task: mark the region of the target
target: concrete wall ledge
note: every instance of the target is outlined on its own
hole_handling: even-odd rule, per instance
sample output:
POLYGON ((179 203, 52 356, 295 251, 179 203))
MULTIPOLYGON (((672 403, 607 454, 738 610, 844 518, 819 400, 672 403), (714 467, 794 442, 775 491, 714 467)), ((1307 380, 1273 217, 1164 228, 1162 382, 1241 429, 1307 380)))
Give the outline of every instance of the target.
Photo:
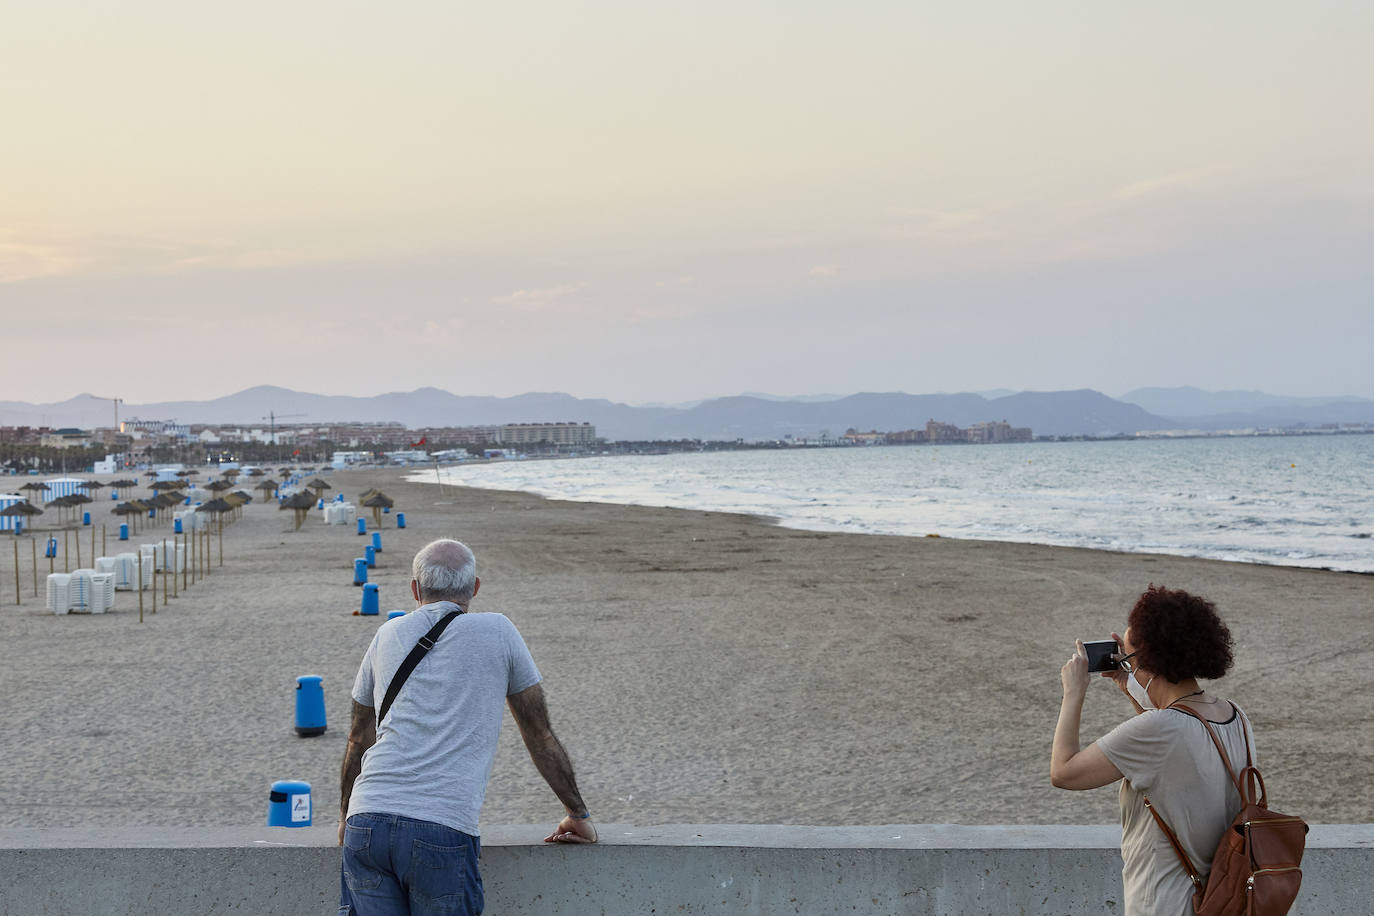
MULTIPOLYGON (((541 843, 544 826, 491 826, 483 834, 483 871, 490 914, 804 913, 943 914, 984 913, 1031 914, 1121 913, 1118 827, 909 825, 822 827, 733 825, 599 825, 602 841, 597 847, 552 847, 541 843)), ((333 913, 337 905, 339 857, 335 828, 136 828, 0 829, 0 912, 7 914, 284 914, 333 913)), ((1374 825, 1313 825, 1304 864, 1304 888, 1294 914, 1365 912, 1374 896, 1374 825)))

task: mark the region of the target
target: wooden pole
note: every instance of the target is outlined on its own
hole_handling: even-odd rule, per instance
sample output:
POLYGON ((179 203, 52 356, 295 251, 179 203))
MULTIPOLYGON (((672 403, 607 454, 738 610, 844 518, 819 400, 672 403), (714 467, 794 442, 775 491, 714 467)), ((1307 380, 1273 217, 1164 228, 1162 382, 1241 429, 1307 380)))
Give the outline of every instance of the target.
POLYGON ((172 594, 174 598, 179 596, 177 577, 176 573, 177 557, 182 553, 179 544, 180 539, 174 534, 173 541, 173 552, 171 569, 172 589, 172 594))
MULTIPOLYGON (((168 588, 167 575, 169 566, 169 562, 167 554, 167 542, 165 536, 162 541, 163 553, 162 575, 163 585, 163 599, 164 607, 168 602, 168 588)), ((173 554, 172 561, 174 562, 175 547, 173 547, 173 554)))
POLYGON ((106 535, 107 536, 106 524, 102 523, 101 530, 101 551, 102 555, 108 556, 106 535))
MULTIPOLYGON (((156 556, 154 553, 152 575, 151 602, 151 611, 154 616, 157 612, 157 569, 156 556)), ((140 549, 140 561, 143 553, 140 549)))
POLYGON ((218 545, 219 551, 218 564, 221 568, 223 565, 223 514, 221 513, 220 517, 219 532, 218 545))
MULTIPOLYGON (((83 568, 81 553, 81 540, 78 529, 75 536, 77 569, 83 568)), ((94 562, 92 562, 92 566, 94 566, 94 562)))
POLYGON ((39 591, 37 582, 36 539, 31 537, 30 541, 31 545, 33 582, 34 598, 39 597, 39 591))
POLYGON ((18 537, 14 537, 14 561, 16 605, 17 607, 21 602, 19 564, 18 537))
POLYGON ((137 557, 137 583, 136 587, 138 591, 139 601, 139 621, 141 624, 144 620, 143 576, 142 578, 142 552, 139 551, 137 557))
POLYGON ((70 572, 69 563, 69 530, 64 528, 63 550, 64 568, 64 573, 70 572))
MULTIPOLYGON (((182 589, 184 590, 189 586, 188 576, 189 556, 184 556, 182 567, 182 589)), ((184 550, 184 554, 189 555, 189 543, 184 550)), ((188 540, 184 536, 182 540, 188 540)))
POLYGON ((95 549, 95 530, 93 524, 90 531, 91 537, 91 542, 90 549, 93 568, 95 565, 96 554, 95 549))

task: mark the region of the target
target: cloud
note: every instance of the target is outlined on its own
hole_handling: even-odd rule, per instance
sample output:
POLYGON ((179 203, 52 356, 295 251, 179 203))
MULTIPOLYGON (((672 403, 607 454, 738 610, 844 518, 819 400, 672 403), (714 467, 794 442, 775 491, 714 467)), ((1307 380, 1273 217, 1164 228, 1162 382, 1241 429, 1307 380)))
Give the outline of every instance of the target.
POLYGON ((318 262, 324 259, 301 250, 247 246, 229 239, 172 239, 156 236, 123 236, 101 235, 65 236, 37 233, 12 233, 0 239, 0 284, 50 277, 84 275, 124 276, 139 275, 165 275, 222 269, 249 270, 318 262))
POLYGON ((1226 174, 1227 170, 1217 167, 1204 167, 1180 171, 1165 175, 1133 182, 1118 189, 1112 196, 1119 200, 1132 200, 1212 185, 1216 179, 1226 174))
POLYGON ((494 304, 505 306, 514 311, 536 313, 548 310, 583 288, 584 284, 565 284, 549 287, 520 289, 508 294, 491 298, 494 304))

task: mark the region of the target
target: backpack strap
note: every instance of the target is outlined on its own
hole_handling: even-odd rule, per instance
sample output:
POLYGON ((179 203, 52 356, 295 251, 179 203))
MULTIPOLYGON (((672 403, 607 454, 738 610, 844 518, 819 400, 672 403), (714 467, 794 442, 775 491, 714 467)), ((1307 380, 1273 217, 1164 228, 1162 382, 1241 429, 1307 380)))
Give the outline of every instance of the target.
POLYGON ((421 660, 433 646, 449 623, 463 612, 461 608, 446 614, 420 639, 398 668, 389 684, 376 719, 379 726, 392 705, 402 686, 421 660))
POLYGON ((1168 825, 1154 807, 1147 796, 1143 796, 1145 806, 1170 842, 1183 867, 1194 887, 1200 890, 1205 884, 1194 867, 1173 830, 1168 825))
POLYGON ((1238 774, 1235 770, 1223 745, 1211 722, 1202 715, 1188 707, 1180 705, 1168 707, 1192 716, 1201 722, 1211 738, 1234 785, 1243 804, 1256 804, 1262 807, 1267 807, 1267 793, 1258 770, 1254 767, 1248 730, 1244 720, 1234 703, 1230 703, 1234 715, 1240 718, 1246 752, 1246 767, 1238 774))

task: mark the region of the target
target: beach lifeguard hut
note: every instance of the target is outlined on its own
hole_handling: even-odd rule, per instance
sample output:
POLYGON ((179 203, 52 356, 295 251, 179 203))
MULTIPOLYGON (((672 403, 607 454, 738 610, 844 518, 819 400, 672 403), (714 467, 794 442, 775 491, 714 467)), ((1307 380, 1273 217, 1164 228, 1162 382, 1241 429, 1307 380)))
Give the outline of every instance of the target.
POLYGON ((44 481, 46 490, 43 498, 44 502, 50 502, 58 498, 84 492, 87 481, 74 478, 55 478, 44 481))
MULTIPOLYGON (((16 494, 6 494, 0 493, 0 511, 17 503, 25 501, 23 496, 16 494)), ((19 523, 17 517, 0 515, 0 531, 14 531, 19 523)))

